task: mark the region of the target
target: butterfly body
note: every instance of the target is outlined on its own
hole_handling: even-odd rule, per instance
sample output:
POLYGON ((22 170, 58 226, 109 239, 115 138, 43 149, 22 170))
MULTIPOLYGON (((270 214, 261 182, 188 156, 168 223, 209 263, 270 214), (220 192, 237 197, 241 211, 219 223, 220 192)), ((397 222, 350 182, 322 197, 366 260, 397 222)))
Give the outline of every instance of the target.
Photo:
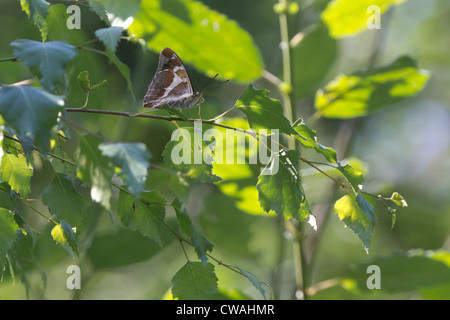
POLYGON ((199 104, 202 100, 202 92, 195 92, 184 64, 174 51, 166 47, 160 54, 158 68, 145 96, 143 102, 144 107, 149 108, 160 108, 165 105, 167 105, 172 108, 189 108, 199 104))

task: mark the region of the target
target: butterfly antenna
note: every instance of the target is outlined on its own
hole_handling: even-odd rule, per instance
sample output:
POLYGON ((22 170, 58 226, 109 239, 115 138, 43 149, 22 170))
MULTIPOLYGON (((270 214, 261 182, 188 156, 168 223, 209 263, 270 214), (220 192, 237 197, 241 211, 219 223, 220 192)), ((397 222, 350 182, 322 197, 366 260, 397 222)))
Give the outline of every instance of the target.
POLYGON ((204 85, 200 91, 201 92, 205 90, 207 88, 211 88, 225 83, 229 81, 229 79, 226 80, 217 84, 211 85, 210 87, 210 83, 220 74, 217 74, 212 78, 204 85))

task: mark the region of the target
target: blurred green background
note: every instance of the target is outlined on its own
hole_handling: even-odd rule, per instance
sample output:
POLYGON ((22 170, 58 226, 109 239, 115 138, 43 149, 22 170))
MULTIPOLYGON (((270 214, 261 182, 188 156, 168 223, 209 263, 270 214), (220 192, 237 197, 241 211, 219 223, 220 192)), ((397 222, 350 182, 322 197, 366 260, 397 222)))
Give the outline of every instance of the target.
MULTIPOLYGON (((378 194, 389 195, 395 190, 406 198, 409 207, 398 209, 396 225, 391 231, 391 217, 380 205, 376 210, 377 222, 370 253, 366 254, 358 238, 332 214, 320 232, 320 241, 314 252, 314 264, 311 276, 311 285, 342 276, 353 266, 413 249, 434 250, 450 250, 450 57, 450 38, 445 34, 449 29, 450 2, 443 0, 408 0, 382 16, 381 30, 369 30, 350 37, 335 40, 323 32, 317 32, 294 58, 296 88, 295 113, 307 121, 314 113, 314 93, 342 73, 347 74, 374 66, 384 66, 402 55, 409 55, 417 61, 419 68, 429 70, 431 77, 425 89, 415 96, 385 107, 369 116, 349 121, 322 118, 308 125, 317 131, 321 144, 338 149, 347 128, 351 134, 344 154, 338 154, 339 158, 355 156, 367 164, 365 190, 378 194)), ((54 243, 49 234, 51 226, 31 212, 21 208, 28 224, 42 233, 33 252, 22 253, 32 261, 22 272, 17 272, 14 284, 10 275, 5 275, 0 283, 0 299, 23 299, 27 297, 42 299, 160 299, 170 294, 171 278, 186 261, 178 243, 169 232, 165 233, 163 250, 151 240, 122 226, 115 213, 109 214, 99 206, 90 204, 84 214, 89 224, 80 244, 81 257, 74 259, 54 243), (73 263, 82 267, 82 291, 71 291, 66 288, 66 268, 73 263)), ((248 270, 273 286, 278 298, 291 300, 295 295, 295 281, 291 239, 276 217, 250 214, 239 208, 214 185, 195 184, 187 191, 189 211, 214 246, 213 255, 225 262, 248 270)), ((138 43, 121 40, 116 54, 122 62, 129 66, 136 103, 127 90, 127 83, 116 69, 105 57, 82 50, 67 72, 71 90, 66 103, 66 107, 81 107, 86 98, 75 80, 79 72, 88 69, 92 84, 108 79, 109 87, 90 96, 88 107, 109 110, 132 111, 137 110, 156 69, 158 53, 146 50, 138 43)), ((263 0, 236 1, 202 0, 204 4, 234 20, 251 35, 261 54, 266 70, 282 78, 279 20, 273 9, 275 1, 263 0)), ((172 124, 156 120, 138 119, 89 114, 70 114, 70 118, 92 131, 101 133, 112 141, 144 142, 153 155, 153 163, 162 164, 161 154, 174 128, 172 124)), ((17 0, 0 0, 0 59, 14 56, 9 45, 15 39, 41 40, 39 30, 26 16, 17 0)), ((395 298, 449 298, 450 286, 444 288, 396 291, 382 290, 375 292, 359 291, 343 286, 333 286, 316 294, 312 298, 386 299, 395 298)), ((203 118, 211 118, 232 107, 248 83, 231 82, 209 89, 204 93, 203 118)), ((248 281, 224 268, 216 266, 220 293, 232 297, 262 298, 260 294, 248 281)), ((308 1, 299 1, 300 14, 288 17, 292 36, 299 31, 309 32, 319 20, 321 11, 329 4, 326 0, 308 1)), ((77 45, 94 38, 94 30, 106 26, 88 7, 82 6, 82 29, 71 33, 71 43, 77 45)), ((322 203, 323 199, 330 199, 327 194, 328 180, 317 175, 304 176, 314 209, 333 204, 341 195, 333 194, 331 203, 322 203)), ((163 171, 149 170, 147 189, 157 189, 168 198, 177 184, 173 176, 163 171)), ((10 84, 29 78, 32 74, 18 62, 0 62, 0 83, 10 84)), ((38 198, 49 181, 49 165, 36 158, 30 198, 38 198)), ((187 63, 193 85, 198 88, 208 81, 208 77, 187 63)), ((270 89, 272 98, 282 99, 277 88, 263 78, 253 81, 254 87, 270 89)), ((127 1, 129 9, 138 8, 139 1, 127 1)), ((173 218, 173 212, 167 211, 168 221, 173 218)))

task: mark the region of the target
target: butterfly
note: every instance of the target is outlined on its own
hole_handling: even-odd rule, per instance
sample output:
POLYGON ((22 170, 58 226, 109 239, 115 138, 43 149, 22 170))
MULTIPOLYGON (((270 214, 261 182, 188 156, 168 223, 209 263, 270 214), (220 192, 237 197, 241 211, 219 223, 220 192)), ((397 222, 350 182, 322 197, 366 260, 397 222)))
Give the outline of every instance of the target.
POLYGON ((169 48, 165 48, 160 54, 158 67, 154 77, 149 86, 143 100, 143 106, 147 108, 160 108, 165 105, 167 105, 172 108, 190 108, 203 102, 202 92, 195 92, 186 69, 182 61, 174 51, 169 48))

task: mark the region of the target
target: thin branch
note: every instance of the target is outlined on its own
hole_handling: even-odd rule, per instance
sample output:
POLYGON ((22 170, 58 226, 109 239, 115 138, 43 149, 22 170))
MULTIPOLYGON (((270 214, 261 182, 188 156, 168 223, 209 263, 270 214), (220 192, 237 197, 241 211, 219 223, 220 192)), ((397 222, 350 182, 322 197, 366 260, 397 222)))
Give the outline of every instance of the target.
POLYGON ((77 47, 78 49, 90 51, 100 54, 107 56, 106 55, 104 51, 103 53, 103 51, 92 48, 86 47, 77 47))
MULTIPOLYGON (((47 155, 51 157, 55 158, 61 161, 69 164, 74 166, 77 165, 73 162, 57 155, 50 152, 46 152, 47 155)), ((3 135, 5 139, 6 138, 9 139, 18 143, 21 143, 20 140, 9 135, 4 133, 3 135)), ((23 150, 12 146, 9 146, 21 152, 23 152, 23 150)), ((41 150, 40 152, 36 147, 34 147, 34 151, 35 151, 42 154, 41 150)))
POLYGON ((277 86, 279 86, 284 82, 276 76, 271 73, 268 71, 264 69, 262 72, 262 76, 267 80, 273 84, 277 86))
POLYGON ((45 219, 50 222, 52 222, 57 225, 61 224, 51 218, 46 216, 46 215, 42 213, 38 210, 29 204, 27 201, 20 197, 17 197, 22 203, 34 211, 39 215, 45 219))
POLYGON ((345 184, 346 183, 341 182, 322 170, 313 163, 315 162, 310 161, 303 157, 300 157, 300 160, 305 163, 306 163, 321 173, 327 177, 332 180, 341 187, 343 188, 350 189, 351 191, 352 187, 345 184))
MULTIPOLYGON (((109 141, 105 138, 93 132, 88 129, 81 126, 75 122, 72 121, 64 117, 61 117, 62 120, 67 123, 71 126, 79 130, 82 130, 95 137, 101 141, 105 143, 109 143, 109 141)), ((80 109, 83 110, 87 110, 85 109, 80 109)))
POLYGON ((5 62, 9 61, 11 62, 15 62, 20 60, 20 58, 16 57, 10 57, 8 58, 4 58, 0 59, 0 62, 5 62))
MULTIPOLYGON (((182 122, 201 122, 204 124, 212 125, 218 127, 229 129, 248 134, 256 138, 261 135, 257 132, 250 130, 246 130, 216 122, 215 118, 211 119, 202 119, 184 118, 173 116, 156 115, 140 113, 136 114, 136 113, 117 111, 106 110, 78 108, 65 108, 66 112, 83 113, 90 113, 121 116, 136 118, 147 118, 173 122, 179 121, 182 122)), ((275 141, 281 148, 288 150, 288 148, 280 143, 275 141)), ((65 122, 70 120, 63 118, 65 122)), ((77 125, 75 123, 71 122, 73 125, 77 125)), ((266 136, 270 139, 269 135, 266 136)))

